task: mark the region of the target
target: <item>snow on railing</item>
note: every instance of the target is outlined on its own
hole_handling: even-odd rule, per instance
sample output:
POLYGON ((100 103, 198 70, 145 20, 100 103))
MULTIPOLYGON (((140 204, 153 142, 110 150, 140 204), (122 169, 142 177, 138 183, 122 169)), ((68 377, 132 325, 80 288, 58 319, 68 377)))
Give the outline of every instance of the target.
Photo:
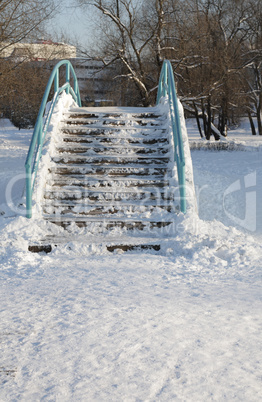
POLYGON ((160 75, 157 98, 157 105, 162 97, 168 97, 169 106, 171 118, 173 135, 174 141, 174 147, 175 159, 177 167, 179 188, 180 194, 180 208, 181 212, 186 213, 186 194, 185 171, 185 165, 184 148, 179 113, 178 104, 175 85, 174 76, 171 64, 169 60, 164 60, 161 71, 160 75))
POLYGON ((32 196, 34 185, 39 163, 42 153, 42 149, 53 111, 59 96, 64 91, 68 94, 70 93, 76 103, 81 107, 81 102, 79 89, 76 75, 72 65, 68 60, 62 60, 56 64, 51 74, 48 82, 45 91, 39 111, 36 123, 34 129, 27 157, 25 165, 26 171, 26 214, 27 218, 32 218, 32 196), (61 65, 66 67, 66 83, 59 88, 59 74, 61 65), (46 107, 51 90, 53 84, 54 95, 49 108, 46 114, 46 107), (71 87, 70 82, 70 77, 72 77, 74 89, 71 87))

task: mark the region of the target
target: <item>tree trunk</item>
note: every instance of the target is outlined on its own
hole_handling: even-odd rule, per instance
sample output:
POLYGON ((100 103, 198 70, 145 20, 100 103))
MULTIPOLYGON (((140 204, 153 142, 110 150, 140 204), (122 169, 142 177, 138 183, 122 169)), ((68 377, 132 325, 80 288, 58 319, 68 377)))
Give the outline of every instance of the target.
POLYGON ((219 119, 218 128, 222 136, 227 137, 227 131, 228 115, 228 111, 227 102, 226 98, 223 98, 219 115, 219 119))
POLYGON ((196 105, 194 101, 193 104, 195 111, 195 115, 197 123, 198 128, 201 138, 205 137, 203 135, 201 126, 199 117, 199 113, 196 105))
POLYGON ((211 135, 211 120, 212 116, 211 111, 211 107, 210 98, 208 98, 207 111, 207 139, 210 139, 211 135))
POLYGON ((262 123, 261 119, 262 107, 262 94, 260 91, 259 101, 257 109, 257 116, 258 130, 258 134, 261 135, 262 135, 262 123))
POLYGON ((253 119, 250 111, 248 111, 248 116, 251 128, 252 135, 256 135, 256 131, 253 119))
POLYGON ((210 135, 208 138, 207 125, 207 119, 205 111, 204 103, 202 99, 201 103, 202 105, 201 104, 202 108, 202 113, 203 123, 204 133, 207 140, 210 140, 210 135))
POLYGON ((262 125, 261 116, 261 112, 262 111, 258 110, 257 115, 258 130, 258 134, 261 135, 262 135, 262 125))
POLYGON ((227 135, 227 119, 224 111, 223 108, 222 109, 219 115, 219 121, 218 128, 221 134, 222 135, 226 137, 227 135))

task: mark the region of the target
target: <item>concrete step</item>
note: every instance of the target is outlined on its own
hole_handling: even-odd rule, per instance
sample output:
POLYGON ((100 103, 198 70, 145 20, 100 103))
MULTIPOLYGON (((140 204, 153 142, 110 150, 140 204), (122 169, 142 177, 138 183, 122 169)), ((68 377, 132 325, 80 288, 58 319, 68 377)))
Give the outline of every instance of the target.
POLYGON ((82 107, 81 109, 80 109, 76 111, 69 111, 65 113, 64 114, 65 118, 81 119, 83 118, 88 119, 99 118, 106 119, 110 118, 117 119, 121 119, 125 120, 130 119, 151 119, 164 120, 165 116, 161 114, 153 112, 134 113, 118 112, 113 112, 107 113, 98 111, 98 107, 97 110, 92 112, 88 111, 83 111, 82 107))
POLYGON ((147 129, 151 129, 152 127, 157 128, 164 128, 162 122, 155 121, 135 120, 131 121, 117 120, 108 120, 110 119, 104 120, 96 119, 92 120, 82 119, 70 119, 61 122, 66 126, 77 127, 79 126, 84 127, 102 128, 105 126, 108 128, 114 127, 118 128, 121 127, 125 129, 135 129, 133 128, 139 129, 143 128, 147 129))
POLYGON ((156 178, 148 179, 143 177, 129 178, 118 177, 117 179, 111 178, 110 179, 104 178, 100 178, 92 177, 88 178, 84 175, 83 179, 80 177, 64 177, 59 175, 47 180, 47 188, 49 189, 53 188, 64 189, 64 191, 70 190, 71 191, 78 191, 82 189, 92 189, 94 190, 109 189, 112 191, 125 191, 123 190, 136 187, 138 191, 142 189, 146 189, 150 190, 150 188, 159 189, 164 189, 169 187, 169 181, 164 179, 157 180, 156 178))
POLYGON ((51 215, 55 214, 73 216, 107 216, 115 215, 119 217, 134 216, 134 219, 137 219, 141 214, 141 218, 145 215, 162 212, 163 211, 170 213, 175 211, 174 205, 156 205, 149 204, 147 205, 143 205, 131 204, 130 201, 125 203, 124 202, 111 204, 113 203, 103 203, 91 205, 88 203, 80 203, 72 202, 65 200, 55 200, 51 203, 47 203, 43 204, 43 213, 47 215, 51 215))
POLYGON ((91 125, 97 127, 105 126, 110 127, 135 127, 139 126, 146 127, 151 127, 149 128, 163 126, 164 119, 156 118, 143 118, 134 117, 131 115, 107 115, 109 116, 104 115, 92 114, 88 115, 82 114, 70 114, 68 115, 64 115, 64 120, 61 121, 67 125, 72 125, 76 126, 78 125, 87 126, 91 125))
POLYGON ((160 156, 152 158, 151 156, 143 157, 125 156, 117 155, 119 156, 105 155, 101 155, 96 156, 86 155, 75 156, 71 154, 62 154, 59 156, 53 157, 53 161, 59 165, 59 167, 71 165, 75 166, 86 165, 90 165, 90 163, 93 167, 102 166, 108 167, 111 166, 119 166, 119 165, 131 167, 136 167, 137 165, 141 165, 146 167, 147 165, 152 166, 161 166, 166 167, 169 161, 167 157, 160 156))
POLYGON ((131 138, 117 136, 113 137, 104 136, 104 138, 98 138, 86 135, 78 135, 76 131, 76 133, 71 133, 71 135, 64 135, 63 141, 67 146, 71 147, 76 146, 79 144, 87 144, 91 146, 104 146, 109 145, 114 146, 129 147, 135 145, 145 148, 154 146, 164 148, 162 149, 168 148, 169 143, 169 139, 164 137, 165 138, 154 138, 147 136, 150 138, 145 138, 137 136, 136 138, 130 137, 131 138))
POLYGON ((153 129, 149 127, 147 130, 143 128, 139 127, 131 127, 123 129, 108 127, 103 127, 91 128, 78 126, 72 127, 65 125, 60 127, 63 134, 74 136, 76 135, 91 138, 106 138, 129 139, 137 139, 135 138, 144 139, 155 139, 161 138, 166 139, 166 128, 157 128, 153 129))
MULTIPOLYGON (((122 251, 122 252, 139 251, 153 251, 158 252, 162 249, 160 244, 121 244, 107 245, 106 243, 105 247, 109 252, 122 251)), ((28 247, 28 251, 35 253, 38 253, 43 252, 47 254, 51 252, 51 251, 59 246, 55 243, 57 243, 54 239, 54 244, 49 244, 43 241, 42 243, 34 244, 30 244, 28 247)))
POLYGON ((44 200, 59 200, 76 201, 83 200, 91 202, 100 201, 116 202, 123 201, 130 201, 155 200, 160 202, 165 200, 166 201, 174 201, 174 195, 172 191, 164 192, 157 189, 138 191, 138 189, 132 189, 128 191, 115 190, 111 191, 87 191, 80 189, 67 190, 58 188, 53 188, 50 190, 46 190, 44 196, 44 200))
POLYGON ((126 167, 110 166, 98 166, 92 165, 88 166, 70 165, 56 165, 58 166, 49 168, 49 173, 57 175, 64 175, 72 177, 77 177, 81 176, 84 181, 87 175, 91 177, 101 176, 110 177, 131 177, 129 178, 144 177, 151 178, 153 179, 157 177, 163 177, 167 174, 168 170, 167 168, 162 168, 155 165, 151 165, 149 169, 149 167, 144 167, 130 166, 126 167))
POLYGON ((145 218, 141 219, 135 219, 121 218, 112 216, 108 217, 104 216, 103 218, 95 216, 63 216, 55 214, 49 214, 44 217, 45 219, 54 224, 67 230, 74 227, 81 228, 86 228, 97 235, 107 233, 107 232, 116 229, 114 228, 122 229, 133 232, 135 230, 139 232, 148 232, 151 234, 158 235, 157 231, 160 230, 162 237, 167 236, 173 229, 174 222, 172 219, 168 220, 164 220, 148 219, 145 218))
POLYGON ((127 235, 122 235, 120 238, 119 235, 99 236, 94 237, 91 235, 87 236, 82 234, 76 235, 75 232, 73 236, 69 231, 63 235, 56 235, 48 234, 41 239, 37 240, 32 240, 28 246, 28 250, 35 253, 43 252, 48 253, 61 246, 68 245, 69 250, 72 246, 72 243, 79 244, 83 244, 88 247, 88 251, 92 254, 94 252, 104 251, 106 250, 110 252, 140 252, 138 251, 158 253, 162 251, 165 252, 169 245, 170 240, 163 238, 159 239, 151 236, 147 237, 143 236, 132 235, 130 229, 127 235))
POLYGON ((156 157, 158 156, 160 157, 168 153, 169 149, 166 147, 162 147, 156 144, 155 148, 151 147, 138 146, 128 147, 122 145, 108 146, 101 146, 93 144, 89 146, 79 146, 76 142, 76 144, 65 145, 57 147, 57 153, 78 154, 90 155, 99 154, 105 154, 113 156, 116 155, 117 157, 120 153, 123 156, 131 156, 148 155, 148 156, 152 155, 156 157))

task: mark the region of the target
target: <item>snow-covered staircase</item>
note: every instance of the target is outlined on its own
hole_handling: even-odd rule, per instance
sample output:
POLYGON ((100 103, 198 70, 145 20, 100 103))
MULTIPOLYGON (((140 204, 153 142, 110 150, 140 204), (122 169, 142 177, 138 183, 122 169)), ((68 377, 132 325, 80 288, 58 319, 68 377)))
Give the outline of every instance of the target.
POLYGON ((106 243, 108 250, 112 251, 118 248, 125 250, 137 248, 160 250, 162 239, 169 238, 178 208, 178 203, 175 199, 174 158, 172 139, 166 113, 161 112, 161 108, 110 108, 73 108, 66 112, 60 124, 59 140, 51 157, 52 161, 47 175, 42 206, 43 218, 63 228, 70 238, 80 235, 90 242, 97 238, 106 243))

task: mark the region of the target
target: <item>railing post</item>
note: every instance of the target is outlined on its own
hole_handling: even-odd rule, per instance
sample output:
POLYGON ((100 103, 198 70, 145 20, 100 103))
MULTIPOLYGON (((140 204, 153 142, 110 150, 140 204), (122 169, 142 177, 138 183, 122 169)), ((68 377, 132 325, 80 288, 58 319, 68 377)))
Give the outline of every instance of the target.
POLYGON ((76 80, 74 76, 74 91, 78 99, 78 104, 79 102, 79 92, 77 80, 76 80))
MULTIPOLYGON (((70 84, 70 68, 69 64, 66 64, 66 81, 69 85, 70 84)), ((66 93, 69 94, 69 86, 66 88, 66 93)))
POLYGON ((159 82, 158 86, 157 99, 157 105, 160 101, 161 97, 165 97, 167 95, 168 81, 168 75, 167 62, 166 59, 163 63, 162 69, 161 69, 159 82))
POLYGON ((164 79, 163 77, 164 85, 163 96, 165 97, 167 94, 167 90, 166 86, 168 85, 168 71, 167 62, 164 61, 164 79))
POLYGON ((162 96, 163 88, 163 81, 160 77, 158 89, 157 100, 157 104, 158 104, 162 96))
POLYGON ((43 116, 40 120, 38 131, 38 146, 41 145, 42 141, 42 137, 43 125, 43 116))
POLYGON ((55 74, 54 81, 54 93, 58 92, 59 86, 59 70, 57 70, 55 74))
POLYGON ((26 165, 26 216, 27 218, 31 218, 32 216, 32 197, 31 178, 31 167, 30 165, 26 165))
POLYGON ((185 169, 182 167, 180 167, 180 187, 179 185, 180 193, 180 209, 182 213, 186 213, 187 206, 186 205, 186 192, 185 175, 185 169))

